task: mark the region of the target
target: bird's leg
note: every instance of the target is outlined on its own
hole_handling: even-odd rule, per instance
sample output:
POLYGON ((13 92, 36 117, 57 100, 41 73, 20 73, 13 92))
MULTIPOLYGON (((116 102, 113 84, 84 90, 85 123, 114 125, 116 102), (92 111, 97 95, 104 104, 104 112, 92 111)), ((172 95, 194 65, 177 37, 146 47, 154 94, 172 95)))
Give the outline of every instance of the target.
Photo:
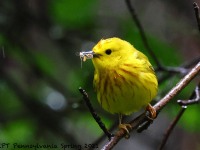
POLYGON ((156 110, 150 105, 152 104, 148 104, 146 108, 146 112, 147 111, 151 114, 148 116, 147 117, 151 120, 155 119, 157 115, 156 110))
POLYGON ((123 129, 126 133, 125 138, 128 139, 130 137, 129 130, 132 129, 132 128, 131 124, 122 124, 122 115, 120 112, 119 117, 119 126, 118 127, 119 129, 123 129))

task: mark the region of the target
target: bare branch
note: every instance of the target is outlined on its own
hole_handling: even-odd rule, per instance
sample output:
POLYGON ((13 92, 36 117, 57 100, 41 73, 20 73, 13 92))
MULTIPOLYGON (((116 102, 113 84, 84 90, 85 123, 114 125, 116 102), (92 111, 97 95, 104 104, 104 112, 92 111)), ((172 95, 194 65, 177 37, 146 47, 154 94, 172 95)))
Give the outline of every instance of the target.
POLYGON ((157 103, 154 106, 154 107, 157 111, 161 109, 176 95, 186 86, 187 86, 188 83, 199 73, 200 69, 200 61, 184 78, 171 90, 168 94, 157 103))
POLYGON ((199 85, 200 87, 200 81, 199 83, 196 87, 189 100, 179 100, 176 102, 180 104, 178 105, 181 105, 182 108, 181 109, 176 117, 172 122, 170 126, 168 128, 166 132, 159 148, 159 150, 162 150, 164 147, 169 137, 177 123, 180 119, 185 111, 187 107, 187 105, 196 104, 199 102, 200 98, 199 91, 200 93, 199 85))
POLYGON ((167 73, 165 74, 158 79, 159 84, 163 82, 177 74, 179 74, 183 76, 184 76, 188 73, 189 69, 190 68, 192 67, 200 61, 200 57, 197 57, 193 59, 192 60, 182 64, 180 67, 166 67, 166 70, 165 67, 161 68, 155 68, 156 73, 157 72, 161 72, 159 71, 163 72, 163 71, 167 73))
POLYGON ((199 83, 196 87, 194 92, 189 100, 178 100, 177 103, 182 106, 187 106, 188 105, 195 104, 199 103, 200 99, 200 81, 199 83))

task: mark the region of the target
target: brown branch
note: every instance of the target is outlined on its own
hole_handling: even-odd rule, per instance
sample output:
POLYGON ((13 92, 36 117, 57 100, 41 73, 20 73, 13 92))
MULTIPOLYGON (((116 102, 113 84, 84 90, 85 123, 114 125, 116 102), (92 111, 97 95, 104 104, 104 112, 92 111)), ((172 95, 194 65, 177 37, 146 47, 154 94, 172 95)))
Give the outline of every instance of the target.
MULTIPOLYGON (((174 98, 174 96, 178 94, 182 89, 186 87, 189 83, 200 71, 200 62, 198 62, 196 66, 181 80, 177 84, 174 88, 167 93, 165 97, 164 97, 158 102, 153 106, 156 110, 156 111, 160 111, 166 104, 174 98)), ((120 139, 124 137, 126 133, 123 129, 119 129, 121 130, 118 130, 114 137, 107 143, 105 145, 102 149, 103 150, 109 150, 113 148, 120 140, 120 139)), ((130 123, 132 127, 131 131, 132 130, 134 130, 138 128, 138 126, 146 122, 148 122, 148 120, 145 114, 146 113, 143 113, 135 119, 128 123, 130 123)))
MULTIPOLYGON (((200 57, 197 57, 193 59, 192 60, 182 64, 180 67, 181 68, 185 68, 183 69, 187 72, 182 71, 182 69, 178 69, 180 70, 180 73, 177 69, 177 72, 173 71, 170 71, 170 69, 166 70, 160 70, 160 68, 155 68, 155 71, 158 72, 163 71, 161 72, 166 71, 167 74, 162 75, 158 80, 158 82, 159 84, 169 79, 170 78, 171 78, 175 75, 180 74, 181 76, 185 76, 188 72, 190 69, 188 69, 192 67, 200 61, 200 57)), ((178 68, 176 67, 174 67, 174 68, 178 68)), ((173 70, 173 66, 172 68, 173 70)))
POLYGON ((188 83, 199 73, 200 69, 200 61, 184 78, 171 90, 168 94, 157 103, 154 106, 154 107, 157 111, 161 109, 176 95, 186 86, 187 86, 188 83))
POLYGON ((199 103, 200 99, 200 81, 199 83, 196 87, 190 99, 188 100, 178 100, 177 103, 182 106, 186 106, 199 103))
POLYGON ((200 91, 199 87, 200 85, 200 81, 199 83, 196 87, 189 99, 190 100, 178 100, 177 103, 182 107, 175 119, 174 119, 168 128, 166 132, 159 148, 159 150, 162 150, 164 147, 168 139, 174 128, 182 116, 186 109, 188 105, 196 104, 199 103, 200 97, 199 93, 200 91))

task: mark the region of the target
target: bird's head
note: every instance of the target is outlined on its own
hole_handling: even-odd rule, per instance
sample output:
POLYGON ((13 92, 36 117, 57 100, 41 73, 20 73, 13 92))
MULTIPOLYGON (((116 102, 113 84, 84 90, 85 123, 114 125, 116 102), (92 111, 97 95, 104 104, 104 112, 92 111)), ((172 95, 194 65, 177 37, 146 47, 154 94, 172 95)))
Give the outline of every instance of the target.
POLYGON ((115 67, 126 60, 130 55, 133 55, 134 51, 136 51, 134 47, 129 43, 125 41, 115 37, 113 38, 103 39, 98 42, 93 48, 92 51, 86 52, 81 52, 87 54, 86 56, 85 54, 86 59, 92 58, 92 60, 95 67, 96 68, 100 69, 101 68, 108 68, 115 67), (92 57, 91 56, 92 54, 92 57), (88 56, 90 57, 87 57, 88 56))

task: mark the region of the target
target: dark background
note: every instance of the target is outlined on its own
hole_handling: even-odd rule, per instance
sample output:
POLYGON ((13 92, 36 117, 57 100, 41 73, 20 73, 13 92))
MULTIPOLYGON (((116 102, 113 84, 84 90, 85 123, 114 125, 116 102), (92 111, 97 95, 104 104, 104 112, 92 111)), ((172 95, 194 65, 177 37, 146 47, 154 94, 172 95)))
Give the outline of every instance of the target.
MULTIPOLYGON (((153 65, 156 67, 154 61, 145 48, 138 30, 132 19, 124 1, 120 0, 111 1, 103 0, 11 0, 1 0, 0 3, 0 147, 1 143, 36 144, 54 144, 60 146, 61 143, 79 145, 90 144, 100 137, 103 133, 91 116, 78 90, 81 85, 88 93, 95 109, 102 118, 107 127, 111 126, 117 119, 117 116, 109 114, 99 107, 93 87, 93 66, 91 61, 84 62, 81 68, 81 62, 76 52, 91 50, 94 45, 102 38, 115 37, 119 37, 128 41, 148 56, 153 65)), ((148 42, 161 63, 166 66, 180 66, 198 57, 200 45, 199 34, 192 4, 192 1, 183 0, 166 2, 154 0, 150 1, 146 0, 140 1, 133 0, 132 3, 144 29, 147 36, 148 42)), ((122 139, 115 149, 154 150, 159 146, 167 127, 180 109, 180 105, 176 104, 176 100, 189 98, 198 80, 197 78, 193 83, 189 84, 159 115, 149 129, 140 134, 134 133, 129 140, 122 139)), ((189 107, 174 130, 168 143, 166 149, 174 150, 178 149, 185 150, 191 149, 196 150, 200 150, 200 122, 199 117, 200 109, 198 104, 189 107)), ((156 100, 161 98, 183 77, 178 74, 172 76, 160 84, 159 89, 159 93, 156 100)), ((99 149, 105 144, 106 140, 98 144, 99 149)), ((137 113, 128 119, 132 119, 137 113)), ((8 149, 12 149, 11 145, 8 149)))

